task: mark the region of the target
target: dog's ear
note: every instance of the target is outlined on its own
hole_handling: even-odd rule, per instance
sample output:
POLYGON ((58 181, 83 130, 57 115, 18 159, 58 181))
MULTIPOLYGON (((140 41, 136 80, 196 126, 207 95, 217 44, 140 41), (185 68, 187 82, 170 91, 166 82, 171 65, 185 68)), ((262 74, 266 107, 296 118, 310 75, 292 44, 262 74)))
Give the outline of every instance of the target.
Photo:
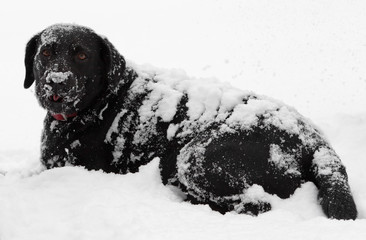
POLYGON ((112 49, 110 48, 110 44, 108 40, 106 38, 102 38, 101 36, 100 40, 101 48, 101 57, 104 64, 105 69, 106 73, 109 73, 111 69, 112 61, 112 49))
POLYGON ((110 91, 115 92, 116 92, 120 83, 122 84, 124 81, 123 77, 126 65, 125 59, 120 55, 113 45, 109 42, 107 38, 101 37, 100 36, 101 42, 101 56, 104 63, 107 77, 108 81, 108 87, 110 91))
POLYGON ((34 80, 33 67, 34 63, 34 59, 36 52, 38 43, 39 35, 40 34, 36 35, 30 39, 26 46, 25 59, 25 63, 26 73, 24 83, 24 88, 28 88, 33 84, 34 80))

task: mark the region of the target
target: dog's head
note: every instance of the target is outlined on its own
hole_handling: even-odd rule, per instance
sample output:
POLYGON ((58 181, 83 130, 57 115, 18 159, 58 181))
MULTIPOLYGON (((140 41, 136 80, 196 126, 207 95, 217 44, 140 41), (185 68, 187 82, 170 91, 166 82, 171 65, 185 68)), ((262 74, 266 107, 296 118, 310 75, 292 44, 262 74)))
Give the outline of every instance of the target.
POLYGON ((95 33, 91 29, 81 26, 60 24, 51 26, 33 37, 27 44, 25 57, 26 75, 24 83, 24 88, 29 88, 35 80, 36 86, 36 93, 39 103, 52 114, 55 116, 74 116, 81 111, 93 105, 94 101, 105 94, 109 90, 114 91, 118 84, 119 80, 115 75, 117 71, 119 76, 124 69, 125 63, 123 59, 108 41, 95 33))

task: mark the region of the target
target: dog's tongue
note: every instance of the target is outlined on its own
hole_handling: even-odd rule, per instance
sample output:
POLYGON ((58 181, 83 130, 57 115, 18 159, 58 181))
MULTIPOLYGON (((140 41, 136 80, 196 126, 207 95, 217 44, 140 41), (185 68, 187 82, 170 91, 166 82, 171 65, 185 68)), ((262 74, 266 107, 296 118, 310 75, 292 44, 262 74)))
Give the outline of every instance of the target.
POLYGON ((65 121, 70 118, 77 116, 77 113, 74 113, 72 114, 67 115, 63 114, 52 114, 53 117, 57 120, 61 121, 65 121))
POLYGON ((53 95, 52 97, 55 102, 59 100, 61 97, 56 95, 53 95))

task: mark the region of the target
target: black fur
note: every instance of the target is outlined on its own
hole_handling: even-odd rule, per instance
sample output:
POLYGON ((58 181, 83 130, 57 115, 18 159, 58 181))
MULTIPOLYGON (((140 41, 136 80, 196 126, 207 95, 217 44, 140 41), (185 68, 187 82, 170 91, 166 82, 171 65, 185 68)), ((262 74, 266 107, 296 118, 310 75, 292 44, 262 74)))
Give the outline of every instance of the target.
POLYGON ((273 100, 250 93, 243 92, 239 102, 223 110, 225 97, 221 96, 216 111, 207 118, 202 117, 208 112, 206 108, 197 118, 189 111, 195 108, 191 103, 192 91, 187 88, 178 87, 179 81, 175 84, 166 84, 154 74, 147 74, 136 71, 130 67, 107 39, 101 37, 86 27, 67 25, 55 25, 46 29, 32 38, 27 45, 25 58, 26 72, 24 87, 29 88, 35 80, 37 100, 48 112, 45 120, 42 138, 42 162, 46 168, 60 167, 67 165, 79 165, 91 169, 117 173, 137 172, 139 167, 156 157, 160 157, 160 166, 163 183, 177 186, 187 193, 188 199, 193 203, 205 203, 222 213, 234 210, 238 212, 257 214, 271 209, 270 203, 263 199, 255 200, 246 198, 246 191, 253 186, 262 186, 264 191, 287 199, 304 181, 313 181, 319 189, 319 199, 325 213, 329 218, 344 219, 356 219, 357 212, 348 183, 346 172, 338 157, 319 132, 305 119, 294 110, 273 100), (172 108, 163 108, 164 104, 170 106, 171 101, 164 102, 164 97, 176 94, 177 101, 172 108), (263 110, 259 107, 253 115, 246 117, 247 111, 259 105, 268 107, 263 110), (164 111, 174 110, 172 115, 164 111), (281 117, 285 113, 288 118, 281 117), (291 123, 285 123, 289 119, 291 123))

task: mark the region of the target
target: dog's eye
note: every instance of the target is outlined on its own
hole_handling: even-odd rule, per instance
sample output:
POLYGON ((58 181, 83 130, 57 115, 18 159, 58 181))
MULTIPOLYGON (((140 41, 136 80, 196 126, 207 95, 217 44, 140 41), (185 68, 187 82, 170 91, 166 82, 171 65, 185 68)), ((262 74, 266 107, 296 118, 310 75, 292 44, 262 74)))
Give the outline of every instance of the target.
POLYGON ((42 55, 46 57, 52 56, 51 55, 51 51, 48 49, 46 49, 42 51, 42 55))
POLYGON ((77 54, 77 58, 80 60, 84 60, 88 57, 87 56, 85 53, 81 52, 77 54))

